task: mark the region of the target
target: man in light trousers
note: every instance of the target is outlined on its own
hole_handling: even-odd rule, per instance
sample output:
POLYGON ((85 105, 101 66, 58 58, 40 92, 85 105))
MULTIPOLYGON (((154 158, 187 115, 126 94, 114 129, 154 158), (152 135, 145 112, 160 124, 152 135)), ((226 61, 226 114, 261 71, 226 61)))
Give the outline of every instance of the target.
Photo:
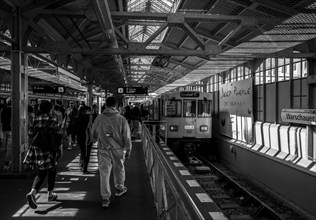
POLYGON ((113 96, 106 99, 106 108, 95 120, 92 127, 92 138, 95 143, 97 140, 98 154, 98 163, 100 175, 100 188, 102 199, 102 208, 108 208, 110 203, 111 190, 110 185, 110 176, 113 168, 114 183, 116 190, 115 196, 122 196, 127 192, 127 188, 124 184, 125 180, 125 168, 124 164, 125 160, 129 158, 132 147, 130 128, 127 121, 124 116, 122 116, 116 108, 117 102, 113 96))

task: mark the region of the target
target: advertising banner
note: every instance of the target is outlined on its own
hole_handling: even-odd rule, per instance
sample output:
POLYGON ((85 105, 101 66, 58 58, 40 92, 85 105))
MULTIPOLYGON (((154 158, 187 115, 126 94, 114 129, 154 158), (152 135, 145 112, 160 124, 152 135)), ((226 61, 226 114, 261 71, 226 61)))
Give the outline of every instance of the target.
POLYGON ((253 112, 253 94, 252 79, 250 78, 248 79, 220 85, 220 96, 219 94, 220 102, 220 112, 224 112, 240 116, 244 116, 248 117, 252 116, 253 112))
MULTIPOLYGON (((253 92, 252 79, 250 78, 248 79, 229 83, 220 85, 219 96, 219 102, 220 120, 219 133, 232 138, 236 138, 238 134, 236 129, 237 117, 238 116, 248 117, 252 117, 253 113, 253 92)), ((242 120, 247 120, 246 118, 242 120)), ((249 132, 248 130, 244 132, 249 132)))

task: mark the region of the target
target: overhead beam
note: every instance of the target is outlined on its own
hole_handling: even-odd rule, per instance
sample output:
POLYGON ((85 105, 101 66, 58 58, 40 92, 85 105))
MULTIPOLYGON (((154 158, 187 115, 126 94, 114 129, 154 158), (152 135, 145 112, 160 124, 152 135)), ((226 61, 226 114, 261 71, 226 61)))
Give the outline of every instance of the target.
POLYGON ((154 86, 163 86, 168 85, 166 83, 162 83, 150 82, 143 82, 141 83, 133 82, 128 84, 132 86, 135 85, 139 85, 154 86))
POLYGON ((159 29, 154 33, 143 43, 143 47, 145 47, 155 39, 168 25, 167 21, 166 23, 165 23, 159 27, 159 29))
POLYGON ((225 44, 231 37, 241 29, 242 25, 238 25, 238 26, 225 36, 223 40, 221 42, 220 41, 218 45, 221 46, 225 44))
POLYGON ((152 13, 144 12, 146 13, 138 12, 111 12, 112 18, 119 18, 129 20, 133 19, 140 20, 138 19, 151 20, 160 20, 165 21, 176 20, 180 17, 183 17, 184 20, 195 21, 201 22, 202 21, 221 23, 239 23, 243 21, 243 20, 248 21, 255 21, 254 23, 260 23, 278 24, 287 18, 281 18, 261 17, 239 16, 228 15, 208 14, 183 13, 152 13))
MULTIPOLYGON (((183 56, 205 56, 208 54, 201 50, 185 50, 181 49, 177 50, 157 49, 149 49, 141 48, 138 50, 134 50, 119 48, 110 48, 94 50, 86 49, 67 49, 63 50, 56 48, 27 47, 23 47, 22 51, 26 53, 48 53, 55 52, 60 53, 75 54, 79 53, 84 54, 89 54, 112 55, 116 54, 125 55, 146 56, 151 55, 153 56, 158 55, 183 56)), ((314 58, 316 55, 316 53, 312 52, 308 53, 300 53, 286 52, 282 52, 268 54, 254 53, 249 55, 235 54, 237 55, 231 54, 226 55, 222 54, 216 56, 216 58, 224 58, 228 59, 228 58, 232 59, 237 58, 235 59, 248 58, 268 58, 277 57, 300 58, 314 58)), ((12 48, 9 46, 0 46, 0 52, 11 52, 12 48)), ((175 63, 179 65, 186 65, 183 63, 172 60, 169 62, 175 63)), ((195 68, 191 66, 187 68, 195 68)))
MULTIPOLYGON (((118 48, 119 47, 117 41, 115 33, 115 29, 112 22, 111 14, 107 0, 99 0, 95 1, 92 1, 93 6, 95 10, 96 14, 97 17, 103 32, 105 34, 106 38, 108 38, 112 41, 114 49, 118 48)), ((125 72, 121 55, 121 53, 115 53, 114 59, 115 59, 118 65, 118 68, 121 72, 124 81, 126 81, 126 76, 125 72)))
MULTIPOLYGON (((276 3, 279 1, 263 0, 256 0, 252 1, 256 4, 259 4, 265 7, 269 8, 273 10, 276 10, 283 14, 288 14, 286 15, 292 16, 300 12, 299 11, 295 10, 293 6, 293 8, 284 6, 280 4, 276 3)), ((262 13, 264 12, 260 11, 258 12, 262 13)), ((252 9, 256 10, 255 8, 252 9)))
POLYGON ((189 34, 202 49, 205 49, 205 44, 204 42, 191 27, 185 22, 184 21, 184 25, 183 25, 186 30, 187 30, 189 34))
MULTIPOLYGON (((146 56, 150 55, 154 56, 158 55, 187 56, 205 56, 210 55, 209 53, 201 50, 187 50, 181 49, 177 50, 165 49, 148 49, 140 47, 137 48, 133 47, 132 49, 116 48, 111 48, 99 49, 91 50, 87 48, 81 48, 83 49, 75 48, 71 49, 67 48, 63 49, 64 48, 48 47, 44 48, 40 47, 23 47, 23 51, 27 53, 49 53, 54 52, 64 54, 62 53, 70 54, 74 54, 78 53, 85 54, 92 54, 115 55, 129 55, 146 56)), ((11 51, 7 49, 11 47, 1 47, 0 45, 0 50, 5 51, 11 51)))

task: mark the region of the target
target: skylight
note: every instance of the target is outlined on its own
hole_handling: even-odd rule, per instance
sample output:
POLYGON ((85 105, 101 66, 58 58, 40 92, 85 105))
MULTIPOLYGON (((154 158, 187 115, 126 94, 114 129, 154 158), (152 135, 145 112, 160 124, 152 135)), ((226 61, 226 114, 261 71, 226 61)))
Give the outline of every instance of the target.
MULTIPOLYGON (((128 8, 128 12, 158 13, 168 13, 175 12, 178 5, 180 1, 178 0, 129 0, 127 4, 128 8)), ((138 24, 132 25, 131 23, 128 27, 129 31, 129 40, 132 42, 144 42, 154 33, 158 30, 163 23, 160 21, 154 21, 146 22, 146 20, 137 20, 138 24)), ((139 57, 131 58, 130 63, 131 61, 132 66, 130 75, 129 80, 139 83, 143 83, 145 79, 146 75, 146 71, 150 69, 150 65, 155 57, 153 56, 149 56, 145 57, 139 57), (134 67, 136 63, 138 66, 134 67), (132 76, 135 75, 136 77, 132 76)), ((165 36, 167 28, 159 34, 146 48, 154 49, 158 49, 165 36)))

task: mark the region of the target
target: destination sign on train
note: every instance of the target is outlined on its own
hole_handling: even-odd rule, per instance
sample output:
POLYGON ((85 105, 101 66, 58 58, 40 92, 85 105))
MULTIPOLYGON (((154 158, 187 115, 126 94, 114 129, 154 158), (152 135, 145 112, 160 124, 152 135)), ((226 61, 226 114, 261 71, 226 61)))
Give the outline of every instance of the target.
POLYGON ((60 94, 65 93, 65 87, 63 86, 54 86, 44 85, 41 85, 37 86, 33 86, 33 93, 38 93, 53 94, 58 93, 60 94))
POLYGON ((118 87, 117 89, 117 93, 120 94, 148 94, 148 88, 146 87, 118 87))
POLYGON ((191 91, 184 91, 180 93, 180 97, 199 97, 199 92, 191 91))

